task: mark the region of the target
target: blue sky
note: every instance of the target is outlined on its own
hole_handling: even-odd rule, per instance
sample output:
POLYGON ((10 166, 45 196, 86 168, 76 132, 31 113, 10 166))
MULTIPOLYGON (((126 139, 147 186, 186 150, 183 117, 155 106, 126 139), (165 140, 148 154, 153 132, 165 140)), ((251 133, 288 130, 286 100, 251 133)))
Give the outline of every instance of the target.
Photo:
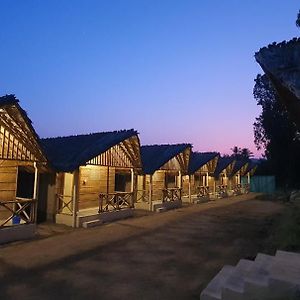
POLYGON ((253 139, 253 123, 260 110, 252 97, 253 81, 257 73, 261 71, 253 56, 258 49, 274 41, 280 41, 300 35, 295 25, 296 16, 300 7, 298 1, 260 0, 200 0, 134 0, 94 0, 18 0, 0 0, 0 15, 2 25, 0 31, 0 94, 13 93, 20 99, 22 107, 27 111, 38 133, 42 137, 134 128, 139 130, 142 144, 188 142, 193 143, 195 150, 204 151, 216 150, 226 153, 235 145, 255 150, 253 139))

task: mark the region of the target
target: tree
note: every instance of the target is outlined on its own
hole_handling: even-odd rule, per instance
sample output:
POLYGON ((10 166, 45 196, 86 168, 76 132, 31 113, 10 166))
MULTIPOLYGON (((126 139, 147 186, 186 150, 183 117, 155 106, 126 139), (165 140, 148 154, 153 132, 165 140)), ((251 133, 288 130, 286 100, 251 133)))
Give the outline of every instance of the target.
POLYGON ((297 15, 296 26, 299 27, 300 27, 300 10, 299 10, 297 15))
POLYGON ((267 159, 271 169, 276 176, 277 182, 278 184, 283 186, 298 187, 300 183, 298 174, 300 170, 300 141, 299 143, 297 128, 291 120, 281 101, 278 101, 279 97, 274 89, 270 80, 266 75, 257 75, 253 92, 254 97, 258 105, 262 106, 262 111, 259 117, 256 118, 254 125, 254 141, 258 150, 264 149, 265 153, 264 154, 267 159))
POLYGON ((240 152, 240 148, 236 146, 232 147, 234 148, 231 148, 232 153, 233 151, 232 156, 237 157, 238 156, 240 152))
POLYGON ((251 159, 249 158, 253 157, 253 153, 247 148, 241 148, 237 146, 235 146, 230 150, 233 152, 231 156, 237 159, 246 160, 251 159))
POLYGON ((249 158, 253 157, 253 152, 252 152, 247 148, 242 148, 240 152, 241 157, 245 159, 251 159, 249 158))

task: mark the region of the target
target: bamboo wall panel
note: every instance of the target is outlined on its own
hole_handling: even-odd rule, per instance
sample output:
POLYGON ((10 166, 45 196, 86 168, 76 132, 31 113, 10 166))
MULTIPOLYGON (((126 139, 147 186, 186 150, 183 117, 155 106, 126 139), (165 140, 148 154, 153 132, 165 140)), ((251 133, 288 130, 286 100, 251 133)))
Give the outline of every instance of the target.
POLYGON ((1 167, 0 165, 0 201, 3 200, 14 200, 16 195, 16 191, 17 171, 17 167, 1 167))
POLYGON ((149 189, 150 175, 145 175, 145 189, 149 195, 149 189))
MULTIPOLYGON (((0 122, 0 158, 7 159, 18 160, 37 161, 36 157, 35 156, 32 152, 37 149, 31 150, 29 149, 27 144, 16 137, 13 132, 11 132, 9 128, 5 127, 1 122, 1 119, 0 122)), ((38 147, 37 145, 34 147, 38 147)))
POLYGON ((138 175, 137 178, 137 190, 142 191, 143 189, 144 191, 146 187, 145 186, 145 176, 143 175, 138 175))
MULTIPOLYGON (((80 168, 79 175, 79 191, 78 195, 79 199, 79 209, 82 209, 90 207, 97 207, 99 198, 98 198, 100 193, 107 193, 107 167, 101 166, 85 166, 80 168)), ((115 184, 115 168, 111 167, 109 169, 109 193, 114 192, 115 184)))
POLYGON ((215 181, 214 177, 210 176, 209 177, 208 184, 210 191, 213 191, 214 189, 215 181))
POLYGON ((177 159, 177 157, 174 157, 171 159, 160 168, 162 170, 181 170, 181 167, 177 159))
POLYGON ((124 151, 124 147, 123 147, 119 144, 112 147, 103 153, 88 161, 87 164, 90 165, 112 166, 117 167, 124 167, 129 168, 133 167, 133 162, 132 164, 131 157, 124 151))
POLYGON ((153 200, 161 200, 162 198, 162 189, 166 188, 165 187, 165 171, 158 170, 160 171, 156 171, 153 175, 153 200))
POLYGON ((182 190, 185 195, 187 195, 189 191, 189 176, 185 175, 187 176, 182 176, 182 190))

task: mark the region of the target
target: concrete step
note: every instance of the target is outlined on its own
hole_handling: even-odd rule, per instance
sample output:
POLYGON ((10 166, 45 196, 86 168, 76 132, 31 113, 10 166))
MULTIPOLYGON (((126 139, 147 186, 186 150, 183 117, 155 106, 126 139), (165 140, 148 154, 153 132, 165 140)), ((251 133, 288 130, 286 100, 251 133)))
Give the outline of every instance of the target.
MULTIPOLYGON (((263 271, 265 267, 271 263, 271 260, 267 257, 260 256, 254 261, 243 259, 240 260, 234 269, 229 277, 224 283, 222 290, 222 299, 243 300, 248 299, 249 295, 255 294, 257 290, 260 290, 259 294, 264 294, 265 290, 268 289, 268 272, 263 271)), ((249 299, 252 299, 251 296, 249 299)))
POLYGON ((299 263, 300 259, 300 253, 290 252, 279 250, 277 250, 275 256, 276 258, 285 259, 291 261, 298 261, 299 263))
POLYGON ((82 223, 82 227, 85 228, 89 228, 101 225, 103 224, 103 221, 99 220, 94 220, 90 221, 87 221, 82 223))
POLYGON ((200 296, 200 300, 222 300, 222 288, 227 279, 230 277, 234 269, 234 267, 233 266, 225 265, 220 271, 211 281, 207 286, 202 292, 200 296))
POLYGON ((200 295, 200 300, 262 300, 285 299, 300 299, 300 254, 281 251, 277 251, 276 256, 272 256, 259 253, 254 261, 241 259, 235 267, 231 266, 225 266, 208 285, 204 291, 200 295))
POLYGON ((270 269, 270 280, 274 280, 282 282, 288 282, 291 284, 297 285, 300 289, 300 267, 299 263, 295 261, 291 261, 281 260, 275 259, 275 260, 270 269))
POLYGON ((242 300, 244 299, 243 294, 244 296, 244 279, 241 273, 235 269, 234 269, 232 273, 226 280, 222 288, 222 298, 220 299, 242 300))
POLYGON ((167 208, 165 207, 158 207, 156 210, 156 212, 161 213, 167 211, 167 208))
POLYGON ((204 197, 200 198, 198 198, 193 202, 197 204, 205 203, 210 201, 209 197, 204 197))

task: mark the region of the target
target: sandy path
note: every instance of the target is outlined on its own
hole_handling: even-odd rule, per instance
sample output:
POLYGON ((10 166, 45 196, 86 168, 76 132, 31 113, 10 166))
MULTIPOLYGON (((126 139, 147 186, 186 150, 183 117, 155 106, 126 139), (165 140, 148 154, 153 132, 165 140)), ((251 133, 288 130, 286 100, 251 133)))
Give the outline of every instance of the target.
POLYGON ((1 299, 198 299, 200 291, 223 265, 236 263, 241 257, 253 257, 260 250, 268 232, 269 225, 267 218, 276 214, 283 208, 280 204, 264 201, 250 200, 251 196, 243 196, 230 199, 219 200, 213 203, 201 204, 159 214, 125 220, 91 229, 82 229, 71 231, 44 239, 10 245, 0 248, 0 293, 1 299))

